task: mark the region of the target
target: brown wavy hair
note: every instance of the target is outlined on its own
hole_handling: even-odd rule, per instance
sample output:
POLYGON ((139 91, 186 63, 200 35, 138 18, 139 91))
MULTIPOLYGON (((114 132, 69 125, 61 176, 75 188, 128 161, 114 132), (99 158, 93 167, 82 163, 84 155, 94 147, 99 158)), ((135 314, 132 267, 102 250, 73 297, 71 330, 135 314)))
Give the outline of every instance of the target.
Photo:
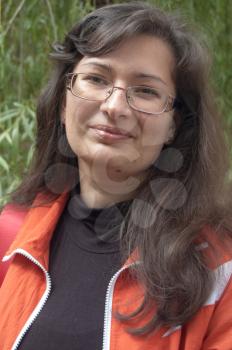
POLYGON ((146 292, 141 307, 130 315, 116 315, 119 319, 128 321, 144 315, 154 300, 158 308, 150 321, 144 327, 137 329, 131 327, 128 331, 138 335, 147 333, 162 325, 174 326, 188 321, 205 302, 213 286, 213 279, 202 251, 196 249, 196 242, 205 226, 209 225, 220 238, 230 236, 231 227, 231 204, 225 200, 229 190, 229 184, 226 178, 229 164, 228 151, 225 144, 222 123, 215 105, 215 99, 210 87, 210 61, 208 53, 204 46, 177 14, 169 14, 146 3, 130 2, 121 4, 105 6, 92 12, 80 22, 74 25, 62 44, 55 44, 52 57, 55 62, 55 69, 52 77, 39 100, 37 111, 37 129, 34 158, 29 171, 18 188, 12 195, 12 201, 22 205, 31 206, 36 195, 42 192, 49 196, 49 201, 57 198, 62 191, 73 186, 76 182, 78 161, 70 149, 60 122, 60 116, 66 93, 65 78, 66 73, 72 72, 78 61, 85 55, 98 56, 112 51, 128 38, 143 34, 160 38, 171 47, 175 60, 174 79, 179 103, 175 113, 176 133, 172 143, 164 147, 159 157, 149 170, 149 176, 139 189, 137 198, 133 200, 120 231, 122 256, 126 259, 137 247, 141 263, 134 266, 133 271, 145 287, 146 292), (60 151, 61 138, 65 145, 66 153, 60 151), (56 164, 62 165, 62 171, 56 171, 56 164))

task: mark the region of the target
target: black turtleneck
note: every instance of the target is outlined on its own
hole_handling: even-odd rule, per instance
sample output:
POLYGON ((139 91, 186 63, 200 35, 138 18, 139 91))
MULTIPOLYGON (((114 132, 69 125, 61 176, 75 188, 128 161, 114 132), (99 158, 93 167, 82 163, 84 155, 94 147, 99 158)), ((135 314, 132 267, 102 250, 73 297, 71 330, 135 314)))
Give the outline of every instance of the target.
POLYGON ((105 300, 107 288, 111 278, 121 266, 119 247, 119 229, 131 201, 121 202, 108 208, 96 209, 89 209, 82 200, 79 194, 79 187, 72 193, 65 209, 58 223, 51 242, 50 248, 49 271, 52 283, 52 291, 44 307, 23 339, 18 349, 23 350, 55 350, 59 349, 66 350, 98 350, 102 349, 105 300))

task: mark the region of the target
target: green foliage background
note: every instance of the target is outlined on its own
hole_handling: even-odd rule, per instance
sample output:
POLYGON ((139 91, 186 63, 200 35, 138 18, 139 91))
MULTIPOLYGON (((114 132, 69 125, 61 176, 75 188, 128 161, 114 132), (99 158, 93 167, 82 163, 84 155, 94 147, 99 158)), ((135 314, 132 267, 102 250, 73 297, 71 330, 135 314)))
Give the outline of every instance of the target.
MULTIPOLYGON (((26 170, 30 162, 33 150, 35 123, 35 109, 37 97, 48 78, 51 67, 48 57, 53 42, 62 40, 64 35, 77 20, 94 8, 106 4, 125 1, 99 1, 63 0, 0 0, 0 145, 0 204, 4 203, 6 199, 5 194, 14 189, 20 181, 21 176, 26 170)), ((217 99, 225 121, 225 131, 228 141, 232 147, 231 137, 232 133, 232 6, 232 0, 150 0, 149 2, 168 10, 180 10, 185 16, 187 21, 192 23, 196 27, 200 29, 201 34, 211 51, 213 58, 212 81, 218 94, 217 99)))

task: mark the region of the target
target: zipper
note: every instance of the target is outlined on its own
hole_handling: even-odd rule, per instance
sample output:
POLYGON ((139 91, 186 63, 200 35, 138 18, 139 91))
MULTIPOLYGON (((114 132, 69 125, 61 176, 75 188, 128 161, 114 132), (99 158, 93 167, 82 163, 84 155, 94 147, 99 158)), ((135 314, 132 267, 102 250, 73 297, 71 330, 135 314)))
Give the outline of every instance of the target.
MULTIPOLYGON (((32 313, 28 319, 17 337, 11 349, 12 350, 17 350, 23 338, 39 314, 46 302, 50 294, 51 290, 51 278, 48 272, 33 256, 23 249, 19 248, 14 251, 8 256, 4 256, 2 260, 3 262, 7 261, 13 257, 16 253, 22 255, 27 258, 40 268, 44 272, 46 279, 46 289, 42 297, 32 313)), ((103 341, 103 350, 110 350, 110 336, 112 313, 112 309, 113 293, 116 281, 121 273, 128 268, 140 262, 135 262, 130 264, 123 267, 114 274, 109 283, 107 288, 105 306, 104 318, 103 341)))
POLYGON ((23 249, 19 248, 12 252, 9 256, 5 256, 2 260, 3 262, 8 260, 13 257, 16 253, 22 255, 31 261, 41 269, 45 275, 46 281, 46 288, 44 293, 42 297, 32 313, 29 317, 19 334, 16 339, 11 349, 12 350, 17 350, 20 344, 20 343, 27 332, 37 317, 45 304, 50 294, 51 290, 51 278, 48 272, 33 256, 23 249))
POLYGON ((106 294, 105 308, 104 319, 103 340, 103 346, 102 350, 110 350, 110 335, 111 329, 112 309, 113 295, 115 284, 121 272, 135 264, 139 262, 135 262, 130 264, 123 267, 114 274, 109 283, 106 294))

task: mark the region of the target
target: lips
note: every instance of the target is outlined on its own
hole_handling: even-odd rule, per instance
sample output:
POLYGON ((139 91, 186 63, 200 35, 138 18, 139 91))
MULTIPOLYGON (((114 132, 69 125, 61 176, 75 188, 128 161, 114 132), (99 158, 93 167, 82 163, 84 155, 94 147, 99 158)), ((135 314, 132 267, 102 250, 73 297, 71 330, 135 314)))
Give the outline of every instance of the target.
POLYGON ((128 137, 132 137, 134 136, 130 133, 126 131, 119 128, 117 128, 105 125, 94 125, 90 127, 98 130, 104 131, 111 134, 115 135, 119 135, 128 137))

